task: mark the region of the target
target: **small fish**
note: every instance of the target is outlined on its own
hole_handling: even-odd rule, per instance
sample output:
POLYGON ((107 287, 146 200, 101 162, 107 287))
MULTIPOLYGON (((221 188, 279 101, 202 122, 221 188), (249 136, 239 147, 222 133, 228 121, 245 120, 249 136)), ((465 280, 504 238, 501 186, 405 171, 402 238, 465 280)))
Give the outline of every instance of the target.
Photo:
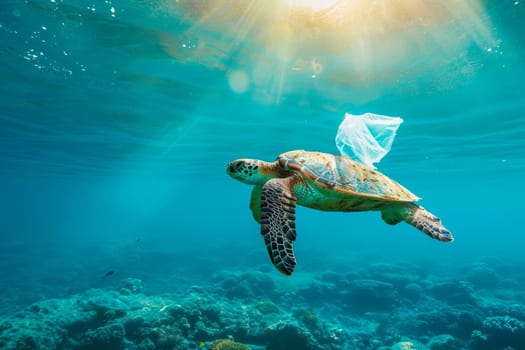
POLYGON ((109 270, 111 271, 106 272, 102 278, 105 278, 114 274, 115 272, 113 270, 109 270))
POLYGON ((202 348, 206 345, 205 342, 201 341, 200 343, 199 341, 199 347, 202 348))

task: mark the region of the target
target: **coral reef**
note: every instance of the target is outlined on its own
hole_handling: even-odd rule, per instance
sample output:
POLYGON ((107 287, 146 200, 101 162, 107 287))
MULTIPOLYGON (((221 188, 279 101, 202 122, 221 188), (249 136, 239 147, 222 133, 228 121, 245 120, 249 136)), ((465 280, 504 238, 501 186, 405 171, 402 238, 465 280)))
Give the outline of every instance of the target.
POLYGON ((391 283, 374 280, 363 279, 354 281, 350 284, 350 288, 348 289, 344 298, 344 301, 349 311, 358 312, 381 311, 389 311, 400 305, 400 295, 391 283))
POLYGON ((143 285, 142 286, 142 281, 140 279, 132 278, 126 278, 126 279, 120 281, 120 293, 123 294, 137 294, 142 293, 143 285))
POLYGON ((428 346, 430 350, 456 350, 461 348, 461 347, 457 339, 453 336, 446 334, 441 334, 443 335, 438 335, 431 338, 428 343, 428 346))
MULTIPOLYGON (((272 350, 291 349, 314 350, 356 349, 369 350, 487 350, 520 349, 525 342, 525 308, 521 294, 498 290, 503 284, 513 288, 520 282, 508 275, 504 277, 494 270, 489 276, 498 283, 484 284, 479 270, 466 275, 470 280, 464 281, 456 276, 436 276, 414 269, 401 274, 397 265, 377 264, 347 273, 325 272, 278 284, 273 271, 248 273, 225 271, 216 273, 210 281, 199 285, 190 285, 167 294, 144 294, 142 280, 127 278, 106 289, 89 289, 66 298, 41 300, 0 321, 0 348, 8 350, 89 350, 93 349, 160 350, 200 349, 205 350, 272 350)), ((476 265, 481 270, 489 268, 484 264, 476 265)))
POLYGON ((251 350, 251 348, 243 344, 235 342, 231 340, 227 339, 219 339, 221 340, 216 340, 211 343, 209 347, 209 350, 251 350))
POLYGON ((260 300, 255 306, 256 309, 263 314, 267 315, 268 314, 277 313, 280 311, 278 306, 276 304, 269 300, 260 300))

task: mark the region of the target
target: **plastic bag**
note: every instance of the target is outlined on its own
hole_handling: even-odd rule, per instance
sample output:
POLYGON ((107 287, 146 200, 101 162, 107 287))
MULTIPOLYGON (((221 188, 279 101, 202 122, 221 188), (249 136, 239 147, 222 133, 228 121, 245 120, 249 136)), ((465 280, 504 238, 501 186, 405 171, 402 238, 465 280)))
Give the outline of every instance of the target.
POLYGON ((336 145, 341 154, 375 169, 374 163, 378 163, 390 150, 398 129, 403 120, 398 117, 391 117, 369 113, 361 115, 353 115, 346 113, 345 118, 340 125, 335 138, 336 145))

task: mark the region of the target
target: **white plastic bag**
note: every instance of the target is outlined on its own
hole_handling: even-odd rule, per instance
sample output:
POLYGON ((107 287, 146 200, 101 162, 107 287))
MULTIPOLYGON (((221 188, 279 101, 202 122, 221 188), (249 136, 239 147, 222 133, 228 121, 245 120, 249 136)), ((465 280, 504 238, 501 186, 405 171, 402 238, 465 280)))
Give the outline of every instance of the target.
POLYGON ((377 163, 389 152, 399 126, 404 121, 398 117, 391 117, 369 113, 361 115, 353 115, 346 113, 345 118, 340 125, 335 138, 336 145, 341 154, 375 169, 373 163, 377 163))

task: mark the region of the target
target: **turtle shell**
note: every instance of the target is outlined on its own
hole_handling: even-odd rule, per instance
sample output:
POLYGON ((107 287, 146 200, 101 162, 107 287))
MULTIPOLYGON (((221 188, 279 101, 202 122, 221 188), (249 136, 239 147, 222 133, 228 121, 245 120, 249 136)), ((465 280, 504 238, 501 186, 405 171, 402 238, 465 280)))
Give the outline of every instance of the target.
POLYGON ((328 188, 341 193, 392 201, 413 202, 418 201, 419 197, 416 196, 407 189, 380 172, 365 166, 346 157, 318 152, 309 152, 301 150, 291 151, 281 154, 277 159, 281 167, 285 169, 299 172, 314 185, 320 186, 322 188, 328 188))

